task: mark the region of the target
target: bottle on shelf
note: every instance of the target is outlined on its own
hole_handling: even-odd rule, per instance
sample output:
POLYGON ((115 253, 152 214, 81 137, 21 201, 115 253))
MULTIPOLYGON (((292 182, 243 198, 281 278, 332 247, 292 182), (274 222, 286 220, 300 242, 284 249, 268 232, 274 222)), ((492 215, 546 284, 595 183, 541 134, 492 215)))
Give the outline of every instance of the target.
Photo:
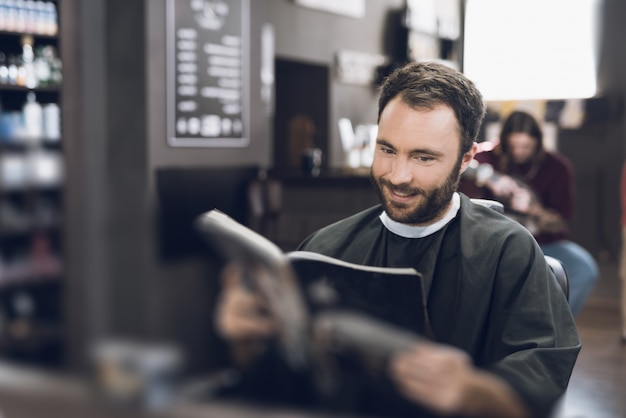
POLYGON ((50 45, 45 47, 44 48, 43 53, 50 66, 50 75, 49 84, 55 86, 59 86, 62 81, 62 62, 55 47, 50 45))
POLYGON ((15 57, 15 61, 17 66, 17 72, 16 85, 23 87, 26 85, 26 67, 24 66, 24 62, 21 55, 15 57))
POLYGON ((37 102, 35 93, 31 91, 27 95, 27 101, 23 107, 24 123, 24 131, 26 139, 30 141, 38 140, 43 137, 43 112, 41 104, 37 102))
POLYGON ((15 27, 15 31, 23 33, 27 31, 26 18, 26 4, 24 0, 15 0, 15 14, 16 20, 15 27))
POLYGON ((12 85, 16 85, 18 81, 18 65, 16 57, 17 56, 11 55, 8 58, 8 84, 12 85))
POLYGON ((48 59, 45 54, 45 47, 38 47, 35 52, 34 65, 34 70, 36 82, 38 86, 48 86, 50 83, 50 77, 51 73, 50 68, 50 63, 48 59))
POLYGON ((22 37, 22 60, 24 71, 24 86, 31 89, 37 87, 38 81, 36 77, 35 68, 35 56, 33 48, 34 38, 30 35, 26 35, 22 37))
POLYGON ((61 184, 63 179, 63 163, 62 158, 59 152, 39 148, 35 148, 27 153, 27 176, 30 184, 39 187, 55 187, 61 184))
POLYGON ((16 6, 14 0, 5 0, 5 8, 6 12, 5 25, 5 31, 15 31, 17 22, 17 11, 16 6))
POLYGON ((2 31, 6 30, 7 10, 6 1, 4 0, 0 0, 0 31, 2 31))
POLYGON ((55 103, 49 103, 43 106, 43 135, 46 140, 50 142, 55 142, 59 141, 61 137, 60 116, 60 107, 55 103))
POLYGON ((9 72, 6 54, 2 52, 0 52, 0 84, 8 84, 9 80, 9 72))
POLYGON ((37 22, 38 14, 37 5, 35 0, 25 0, 26 28, 26 33, 37 33, 37 22))
POLYGON ((41 0, 37 0, 35 5, 36 11, 36 33, 41 34, 45 34, 47 31, 47 8, 45 3, 41 0))
MULTIPOLYGON (((16 190, 25 188, 28 184, 29 180, 27 161, 24 155, 7 152, 0 154, 0 187, 4 190, 16 190)), ((12 205, 6 201, 0 202, 0 221, 5 222, 9 219, 13 219, 13 213, 21 213, 21 211, 14 211, 12 205)), ((15 221, 15 224, 20 223, 15 221)))

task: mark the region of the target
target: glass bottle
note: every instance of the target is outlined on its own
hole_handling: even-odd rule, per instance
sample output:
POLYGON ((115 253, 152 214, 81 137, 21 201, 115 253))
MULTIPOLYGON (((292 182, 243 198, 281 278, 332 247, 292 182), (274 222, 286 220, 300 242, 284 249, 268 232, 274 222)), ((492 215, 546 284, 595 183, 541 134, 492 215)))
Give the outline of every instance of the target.
POLYGON ((8 84, 9 82, 9 73, 6 56, 4 53, 0 52, 0 84, 8 84))
POLYGON ((37 85, 37 78, 36 80, 34 61, 33 38, 30 34, 22 37, 22 61, 24 69, 24 83, 23 85, 29 88, 35 88, 37 85))

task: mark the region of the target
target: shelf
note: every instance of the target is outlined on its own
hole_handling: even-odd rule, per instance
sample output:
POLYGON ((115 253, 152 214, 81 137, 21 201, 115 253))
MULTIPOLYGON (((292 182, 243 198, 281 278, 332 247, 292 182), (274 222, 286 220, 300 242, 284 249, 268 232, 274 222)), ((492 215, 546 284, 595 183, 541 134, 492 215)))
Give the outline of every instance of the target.
POLYGON ((54 140, 43 138, 30 139, 6 138, 0 138, 0 152, 27 152, 39 147, 48 150, 60 150, 62 147, 62 139, 54 140))
POLYGON ((0 336, 0 357, 10 360, 14 363, 46 365, 55 365, 61 361, 64 332, 63 328, 57 321, 47 321, 35 319, 31 320, 27 319, 14 319, 6 324, 6 330, 0 336))
POLYGON ((43 34, 24 32, 8 31, 4 30, 0 30, 0 36, 13 36, 17 37, 26 36, 31 36, 34 38, 47 39, 54 40, 58 40, 58 35, 53 35, 43 34))
POLYGON ((47 0, 46 11, 56 14, 43 21, 40 15, 27 14, 24 22, 7 20, 0 31, 0 58, 4 66, 0 94, 2 109, 0 148, 0 287, 0 358, 32 365, 60 365, 64 354, 62 337, 66 326, 62 312, 62 299, 65 269, 64 246, 64 186, 65 147, 61 140, 61 108, 62 80, 59 0, 47 0), (26 107, 32 95, 42 108, 40 117, 26 107), (15 76, 13 65, 19 67, 23 64, 23 71, 15 76), (41 119, 44 129, 31 129, 41 119))
POLYGON ((21 320, 17 319, 9 322, 9 332, 3 334, 0 338, 0 345, 4 348, 17 345, 33 343, 33 340, 55 340, 62 335, 62 329, 57 324, 39 320, 21 320))
MULTIPOLYGON (((8 228, 5 226, 0 226, 0 240, 5 240, 14 239, 22 237, 28 237, 37 232, 56 232, 61 230, 62 224, 61 222, 53 222, 46 224, 38 224, 30 225, 22 227, 14 228, 8 228)), ((1 277, 1 271, 0 274, 1 277)))
POLYGON ((17 186, 4 186, 0 184, 0 195, 20 194, 31 193, 45 193, 61 191, 63 189, 64 185, 60 183, 56 183, 54 184, 28 184, 17 186))
POLYGON ((46 275, 38 274, 25 274, 13 277, 4 277, 0 273, 0 291, 5 290, 8 288, 12 288, 34 286, 39 286, 45 283, 62 284, 60 279, 62 272, 59 271, 54 273, 46 275))
POLYGON ((0 84, 0 91, 7 91, 22 92, 26 93, 30 92, 41 93, 60 93, 61 89, 61 85, 49 86, 45 86, 29 88, 30 87, 8 84, 0 84))

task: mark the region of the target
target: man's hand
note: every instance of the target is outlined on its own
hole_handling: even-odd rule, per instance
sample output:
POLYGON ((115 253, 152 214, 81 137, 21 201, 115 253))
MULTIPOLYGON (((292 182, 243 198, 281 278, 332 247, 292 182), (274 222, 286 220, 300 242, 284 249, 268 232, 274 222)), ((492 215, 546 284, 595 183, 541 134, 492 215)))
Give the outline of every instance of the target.
POLYGON ((392 361, 391 370, 392 376, 401 392, 408 398, 420 404, 427 406, 440 413, 447 414, 460 411, 467 395, 467 389, 473 370, 469 356, 463 352, 450 347, 440 346, 429 343, 421 343, 416 345, 411 349, 396 356, 392 361))
MULTIPOLYGON (((242 267, 236 264, 230 264, 222 270, 222 291, 217 304, 215 322, 217 333, 231 345, 234 362, 239 366, 244 367, 256 358, 264 349, 268 340, 276 333, 276 324, 269 312, 266 304, 259 294, 247 288, 244 284, 243 275, 245 273, 242 267)), ((263 272, 255 272, 255 274, 263 274, 263 272)))
POLYGON ((411 349, 394 356, 391 363, 390 373, 400 392, 409 399, 444 415, 453 415, 457 414, 485 418, 505 417, 509 418, 520 417, 528 417, 528 411, 508 385, 497 377, 477 369, 472 365, 470 357, 462 351, 452 347, 431 343, 420 342, 411 349))

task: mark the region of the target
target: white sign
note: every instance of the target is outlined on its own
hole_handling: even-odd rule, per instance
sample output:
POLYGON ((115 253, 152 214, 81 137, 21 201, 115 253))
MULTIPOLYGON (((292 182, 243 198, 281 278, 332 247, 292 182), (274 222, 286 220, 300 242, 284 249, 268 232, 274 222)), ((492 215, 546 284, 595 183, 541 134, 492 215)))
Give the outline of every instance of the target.
POLYGON ((296 4, 304 7, 352 17, 357 18, 362 18, 365 14, 365 0, 293 0, 296 4))
POLYGON ((244 147, 249 145, 248 125, 249 109, 249 89, 248 78, 249 0, 167 0, 167 118, 168 144, 173 147, 244 147))
POLYGON ((376 78, 377 73, 377 69, 381 66, 386 64, 387 58, 383 55, 366 53, 362 52, 346 50, 336 52, 336 70, 338 81, 351 84, 366 85, 372 84, 376 78))

